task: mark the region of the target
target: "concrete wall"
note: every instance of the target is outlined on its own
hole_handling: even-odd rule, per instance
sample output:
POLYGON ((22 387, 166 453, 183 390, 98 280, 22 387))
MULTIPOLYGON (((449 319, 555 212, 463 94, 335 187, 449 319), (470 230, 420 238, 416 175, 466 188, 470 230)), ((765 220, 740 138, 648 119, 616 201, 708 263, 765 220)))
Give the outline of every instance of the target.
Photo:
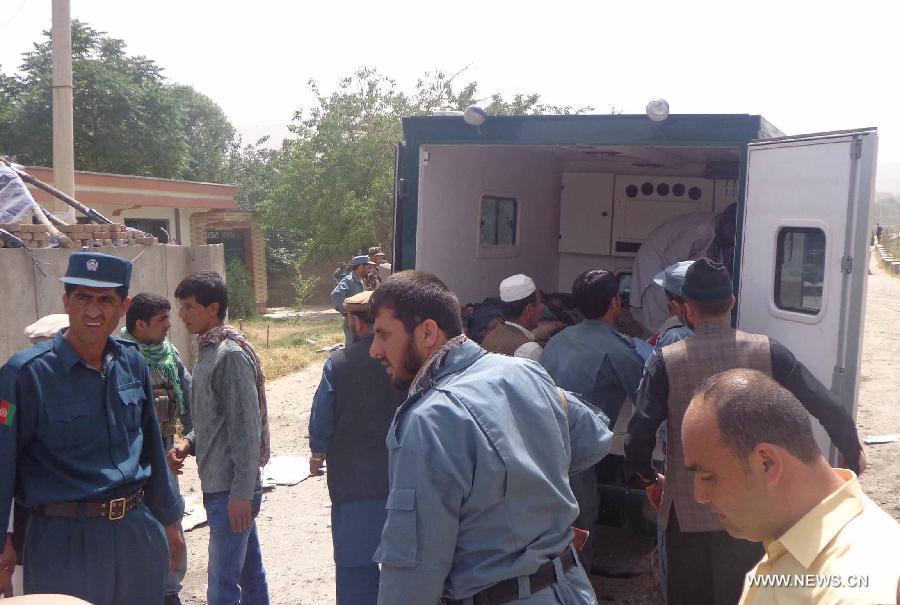
MULTIPOLYGON (((24 335, 24 328, 45 315, 64 312, 62 300, 63 286, 58 280, 65 272, 71 251, 62 249, 37 249, 32 252, 46 276, 41 275, 24 249, 0 249, 0 283, 5 285, 0 296, 0 359, 3 363, 16 351, 28 347, 30 343, 24 335)), ((134 266, 130 293, 149 292, 166 296, 172 303, 174 315, 170 336, 190 367, 193 363, 190 336, 177 316, 177 302, 174 298, 174 291, 181 279, 192 273, 203 270, 215 270, 224 275, 224 256, 222 246, 136 246, 102 247, 96 250, 119 257, 132 259, 134 266)))
POLYGON ((497 296, 500 281, 513 274, 526 273, 533 277, 541 289, 555 290, 558 280, 558 262, 559 204, 561 181, 561 163, 551 156, 523 150, 465 146, 431 146, 422 148, 428 155, 428 162, 420 161, 419 207, 416 268, 433 273, 445 280, 463 303, 479 301, 488 296, 497 296), (518 204, 518 244, 498 256, 478 246, 481 197, 486 196, 516 197, 518 204))

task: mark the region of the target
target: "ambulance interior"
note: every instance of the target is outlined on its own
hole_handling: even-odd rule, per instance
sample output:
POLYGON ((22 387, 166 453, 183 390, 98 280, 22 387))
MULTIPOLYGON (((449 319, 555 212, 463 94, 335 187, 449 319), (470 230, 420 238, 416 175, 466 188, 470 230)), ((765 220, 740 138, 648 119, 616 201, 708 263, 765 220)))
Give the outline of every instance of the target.
POLYGON ((539 288, 546 292, 571 292, 573 280, 586 269, 601 268, 623 275, 625 290, 639 246, 655 227, 688 213, 716 214, 737 199, 741 147, 600 146, 590 145, 554 146, 498 145, 424 145, 420 148, 419 167, 416 267, 444 278, 463 304, 496 296, 500 281, 512 274, 525 273, 534 278, 539 288))

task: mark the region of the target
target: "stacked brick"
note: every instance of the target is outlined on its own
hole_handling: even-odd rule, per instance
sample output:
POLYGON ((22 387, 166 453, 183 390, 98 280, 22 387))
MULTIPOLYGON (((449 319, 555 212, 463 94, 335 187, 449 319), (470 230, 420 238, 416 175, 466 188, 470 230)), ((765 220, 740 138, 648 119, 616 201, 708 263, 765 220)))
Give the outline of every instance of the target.
MULTIPOLYGON (((149 245, 155 245, 159 241, 154 237, 140 237, 137 233, 127 230, 125 225, 117 224, 106 225, 86 224, 78 224, 59 227, 60 231, 71 239, 76 246, 89 247, 136 244, 149 245)), ((51 237, 43 225, 0 225, 0 227, 23 240, 30 247, 37 248, 48 247, 51 237)), ((0 239, 0 247, 5 246, 0 239)))

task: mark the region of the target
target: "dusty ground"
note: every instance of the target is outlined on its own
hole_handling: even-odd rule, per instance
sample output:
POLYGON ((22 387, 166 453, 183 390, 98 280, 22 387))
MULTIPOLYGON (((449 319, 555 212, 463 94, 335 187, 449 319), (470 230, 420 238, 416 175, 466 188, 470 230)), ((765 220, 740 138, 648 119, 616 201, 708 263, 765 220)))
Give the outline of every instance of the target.
MULTIPOLYGON (((877 263, 873 261, 868 282, 867 302, 861 379, 857 420, 861 439, 868 436, 900 433, 900 348, 900 278, 891 276, 883 272, 877 263)), ((869 466, 861 478, 864 491, 899 522, 900 519, 900 442, 864 446, 869 466)))
MULTIPOLYGON (((280 487, 267 494, 258 523, 273 605, 324 604, 334 602, 334 569, 331 551, 329 502, 324 478, 312 478, 292 487, 280 487)), ((858 418, 861 436, 900 432, 900 356, 900 279, 885 275, 874 265, 868 288, 868 300, 858 418)), ((321 364, 315 364, 305 370, 268 383, 273 455, 308 455, 307 428, 311 399, 321 374, 321 364)), ((872 498, 900 521, 900 443, 865 446, 870 468, 862 477, 863 487, 872 498)), ((189 569, 182 597, 186 603, 205 603, 208 530, 203 527, 188 533, 189 569)), ((626 604, 651 603, 647 575, 636 579, 624 580, 596 578, 600 602, 626 604)), ((182 485, 188 499, 200 496, 195 466, 188 466, 182 485)))

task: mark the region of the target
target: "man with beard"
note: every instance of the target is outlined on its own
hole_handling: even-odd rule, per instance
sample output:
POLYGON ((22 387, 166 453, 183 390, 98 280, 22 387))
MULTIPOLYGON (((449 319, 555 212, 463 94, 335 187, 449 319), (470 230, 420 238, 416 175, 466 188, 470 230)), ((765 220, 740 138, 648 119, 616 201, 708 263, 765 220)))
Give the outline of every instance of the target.
POLYGON ((396 409, 405 398, 405 393, 393 388, 389 377, 379 362, 368 355, 374 336, 372 330, 374 321, 369 309, 370 290, 345 299, 349 323, 358 341, 332 355, 324 364, 322 378, 313 400, 309 423, 311 457, 310 475, 322 475, 322 467, 327 459, 327 483, 332 504, 331 513, 338 605, 374 605, 378 595, 379 569, 373 558, 385 521, 385 507, 388 494, 388 454, 385 439, 396 409))
POLYGON ((387 519, 375 560, 382 565, 378 603, 385 605, 405 602, 461 604, 465 603, 595 604, 596 597, 574 550, 571 524, 579 511, 566 476, 595 464, 608 450, 612 436, 597 413, 579 400, 557 389, 547 372, 529 360, 488 353, 462 333, 459 303, 454 295, 435 275, 407 270, 392 276, 373 292, 370 305, 375 318, 375 336, 370 353, 385 365, 396 387, 408 389, 409 397, 397 412, 388 434, 389 484, 387 519))
MULTIPOLYGON (((134 296, 126 314, 126 325, 120 332, 121 339, 135 343, 145 359, 150 370, 156 412, 164 445, 167 452, 174 447, 177 421, 181 420, 185 435, 192 429, 187 403, 190 393, 191 375, 186 369, 175 346, 171 343, 167 335, 171 326, 170 317, 171 303, 164 297, 149 293, 140 293, 134 296)), ((164 605, 181 605, 179 594, 187 567, 186 552, 177 568, 169 572, 167 579, 164 605)), ((173 473, 172 480, 178 490, 178 479, 173 473)))
MULTIPOLYGON (((49 340, 14 355, 0 371, 0 457, 5 462, 0 471, 0 518, 6 520, 13 496, 32 509, 24 547, 25 593, 59 593, 78 597, 98 605, 128 604, 157 605, 163 601, 167 565, 173 569, 182 555, 184 541, 178 527, 183 505, 170 480, 155 411, 148 367, 135 345, 111 337, 129 304, 128 295, 132 266, 127 260, 96 252, 71 253, 64 282, 63 304, 69 317, 69 327, 49 340)), ((0 581, 5 581, 6 567, 0 570, 0 581)))

